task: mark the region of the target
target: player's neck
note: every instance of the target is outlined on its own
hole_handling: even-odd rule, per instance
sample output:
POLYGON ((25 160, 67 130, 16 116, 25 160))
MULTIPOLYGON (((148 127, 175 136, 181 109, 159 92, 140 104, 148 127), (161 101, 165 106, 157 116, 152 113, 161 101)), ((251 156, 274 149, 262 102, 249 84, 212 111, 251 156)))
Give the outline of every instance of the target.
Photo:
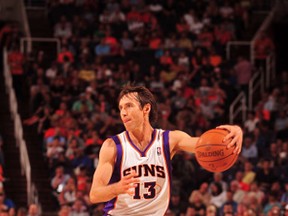
POLYGON ((137 145, 140 149, 144 147, 144 148, 150 143, 153 131, 154 130, 150 124, 143 124, 143 127, 135 129, 135 130, 129 132, 130 137, 135 145, 137 145))

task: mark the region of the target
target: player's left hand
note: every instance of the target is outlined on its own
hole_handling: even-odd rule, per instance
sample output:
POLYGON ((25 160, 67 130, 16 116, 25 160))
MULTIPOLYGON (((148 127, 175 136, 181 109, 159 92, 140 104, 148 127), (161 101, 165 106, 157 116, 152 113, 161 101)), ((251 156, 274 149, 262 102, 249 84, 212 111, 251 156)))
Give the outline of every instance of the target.
POLYGON ((229 131, 229 132, 225 137, 223 141, 231 141, 227 144, 227 148, 230 148, 234 146, 235 144, 235 148, 233 152, 238 154, 240 153, 242 148, 243 134, 242 130, 239 126, 235 125, 222 125, 220 126, 216 127, 218 128, 225 129, 229 131))

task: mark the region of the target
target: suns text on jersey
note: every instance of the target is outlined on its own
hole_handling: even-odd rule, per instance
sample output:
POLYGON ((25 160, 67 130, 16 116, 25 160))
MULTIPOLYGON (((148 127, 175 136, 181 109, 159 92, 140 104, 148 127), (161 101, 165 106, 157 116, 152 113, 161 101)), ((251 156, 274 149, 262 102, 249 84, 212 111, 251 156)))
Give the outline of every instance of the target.
POLYGON ((141 164, 141 165, 130 167, 126 169, 123 171, 123 175, 125 176, 130 174, 132 170, 135 170, 136 174, 137 172, 137 177, 146 176, 144 177, 150 176, 162 178, 164 178, 166 177, 164 169, 164 167, 162 166, 157 165, 153 164, 141 164))

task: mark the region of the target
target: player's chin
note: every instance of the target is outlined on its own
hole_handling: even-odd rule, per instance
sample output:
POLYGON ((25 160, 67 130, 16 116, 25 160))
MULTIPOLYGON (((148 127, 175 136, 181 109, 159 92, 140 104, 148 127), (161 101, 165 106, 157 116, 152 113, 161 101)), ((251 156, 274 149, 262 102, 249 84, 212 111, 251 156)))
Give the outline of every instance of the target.
POLYGON ((131 126, 128 125, 130 124, 124 123, 124 126, 126 130, 127 131, 131 130, 131 126))

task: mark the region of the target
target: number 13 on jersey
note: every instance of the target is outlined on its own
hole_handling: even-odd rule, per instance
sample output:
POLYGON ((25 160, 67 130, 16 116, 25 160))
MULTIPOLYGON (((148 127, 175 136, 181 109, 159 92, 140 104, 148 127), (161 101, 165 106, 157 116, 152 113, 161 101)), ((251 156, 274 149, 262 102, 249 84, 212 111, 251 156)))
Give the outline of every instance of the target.
POLYGON ((153 182, 136 183, 135 192, 133 199, 142 199, 140 198, 149 199, 153 199, 156 195, 156 186, 157 188, 156 182, 152 181, 153 182), (146 191, 141 194, 140 195, 140 191, 146 191), (140 187, 144 187, 144 189, 140 190, 140 187))

